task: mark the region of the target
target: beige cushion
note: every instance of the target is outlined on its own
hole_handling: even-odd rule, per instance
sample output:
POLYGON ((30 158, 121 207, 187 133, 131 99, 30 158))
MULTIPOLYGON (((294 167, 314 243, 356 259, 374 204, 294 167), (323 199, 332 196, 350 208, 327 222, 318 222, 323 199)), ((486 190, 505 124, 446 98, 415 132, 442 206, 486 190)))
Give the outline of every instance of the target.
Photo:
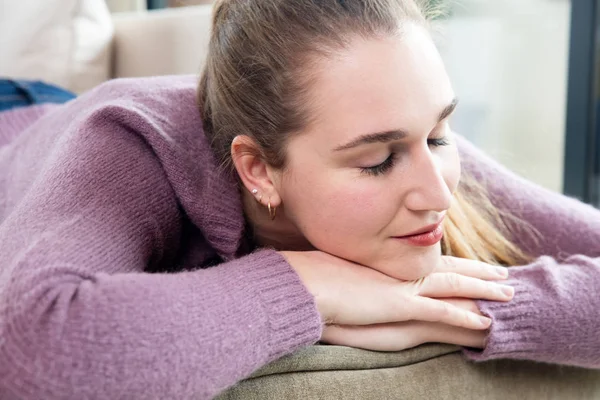
POLYGON ((0 5, 0 76, 41 80, 61 86, 76 92, 81 92, 95 86, 109 77, 110 67, 109 52, 113 29, 111 19, 104 0, 1 0, 0 5))
POLYGON ((113 19, 115 28, 115 37, 113 45, 114 68, 113 77, 125 77, 182 74, 196 74, 200 72, 205 59, 210 33, 212 6, 206 5, 136 13, 115 14, 113 19))
POLYGON ((473 363, 465 360, 457 347, 447 345, 431 344, 400 352, 383 353, 338 346, 312 346, 268 365, 221 395, 218 400, 332 399, 357 400, 384 399, 426 399, 445 400, 468 399, 486 400, 490 399, 507 400, 534 399, 555 400, 574 399, 583 400, 600 399, 600 371, 558 366, 520 361, 497 361, 482 363, 473 363))

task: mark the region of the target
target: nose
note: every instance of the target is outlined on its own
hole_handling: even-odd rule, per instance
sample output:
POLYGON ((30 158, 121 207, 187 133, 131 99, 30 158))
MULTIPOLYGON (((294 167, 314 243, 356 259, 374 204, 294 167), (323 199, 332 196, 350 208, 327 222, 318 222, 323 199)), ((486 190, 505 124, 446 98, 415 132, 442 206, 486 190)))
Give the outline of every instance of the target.
POLYGON ((414 156, 414 162, 410 164, 412 169, 409 174, 408 190, 405 196, 405 206, 412 211, 429 211, 444 212, 450 208, 452 197, 453 196, 445 175, 450 172, 446 170, 443 160, 431 151, 426 144, 424 148, 420 148, 414 156))

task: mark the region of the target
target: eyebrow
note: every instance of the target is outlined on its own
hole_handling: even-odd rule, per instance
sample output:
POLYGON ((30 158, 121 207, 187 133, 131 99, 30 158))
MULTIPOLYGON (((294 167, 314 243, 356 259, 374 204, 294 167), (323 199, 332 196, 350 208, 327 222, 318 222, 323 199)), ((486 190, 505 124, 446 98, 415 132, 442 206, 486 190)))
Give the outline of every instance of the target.
MULTIPOLYGON (((387 131, 363 135, 348 143, 337 147, 332 151, 336 152, 353 148, 366 144, 379 143, 384 143, 397 140, 400 140, 409 135, 406 132, 401 130, 390 130, 392 131, 387 131)), ((453 113, 458 103, 458 98, 454 98, 450 104, 444 108, 444 110, 438 115, 438 123, 445 119, 453 113)))

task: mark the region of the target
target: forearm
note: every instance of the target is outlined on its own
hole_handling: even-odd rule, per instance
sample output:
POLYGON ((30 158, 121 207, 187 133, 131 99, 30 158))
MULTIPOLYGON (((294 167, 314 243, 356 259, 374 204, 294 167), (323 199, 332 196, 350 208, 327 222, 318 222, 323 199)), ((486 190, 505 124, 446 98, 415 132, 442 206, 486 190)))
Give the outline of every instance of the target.
POLYGON ((17 293, 19 286, 9 286, 2 293, 2 304, 12 304, 5 297, 18 295, 19 306, 5 308, 0 319, 0 397, 25 399, 82 398, 114 399, 145 398, 210 398, 271 361, 302 346, 316 342, 320 336, 320 320, 312 298, 304 288, 295 273, 280 255, 268 250, 211 269, 175 274, 139 274, 96 275, 88 280, 65 273, 40 284, 30 293, 17 293))
POLYGON ((560 264, 550 257, 543 257, 527 266, 510 268, 510 277, 507 283, 515 287, 515 298, 507 303, 481 301, 477 303, 483 313, 493 319, 485 349, 481 352, 465 350, 466 355, 473 360, 480 361, 502 358, 521 359, 591 368, 600 368, 600 340, 597 335, 600 330, 600 297, 597 292, 600 287, 600 259, 583 256, 572 256, 560 264))
POLYGON ((463 170, 484 186, 491 201, 501 212, 508 227, 510 236, 513 242, 532 257, 549 256, 562 261, 570 255, 582 254, 592 257, 600 257, 600 211, 584 203, 546 189, 515 174, 489 157, 459 135, 457 139, 461 153, 463 170))

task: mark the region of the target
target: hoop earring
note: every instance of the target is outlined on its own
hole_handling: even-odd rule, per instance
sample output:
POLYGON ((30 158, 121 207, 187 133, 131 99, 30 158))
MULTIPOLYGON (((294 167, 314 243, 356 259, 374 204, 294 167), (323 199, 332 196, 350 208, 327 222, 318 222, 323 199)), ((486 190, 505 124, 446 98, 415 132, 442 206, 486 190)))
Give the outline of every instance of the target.
POLYGON ((268 210, 270 218, 272 221, 275 220, 276 215, 277 207, 273 207, 272 208, 271 203, 269 200, 268 205, 268 210))

